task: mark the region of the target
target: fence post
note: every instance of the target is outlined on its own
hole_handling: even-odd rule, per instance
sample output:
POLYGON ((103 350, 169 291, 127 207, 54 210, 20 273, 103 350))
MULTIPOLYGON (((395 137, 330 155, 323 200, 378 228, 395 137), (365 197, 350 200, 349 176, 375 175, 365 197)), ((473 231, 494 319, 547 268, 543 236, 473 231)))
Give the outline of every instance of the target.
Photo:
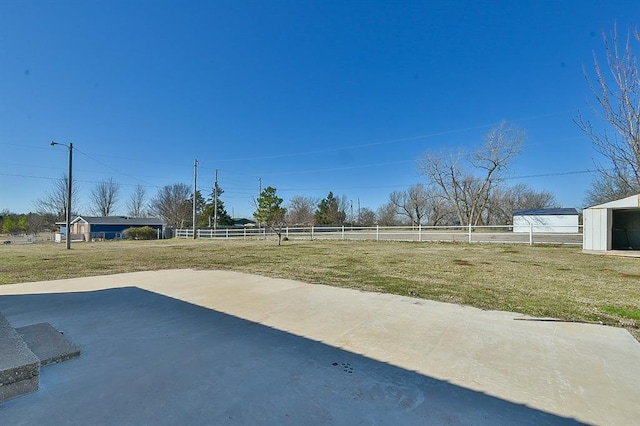
POLYGON ((534 224, 530 223, 529 230, 529 245, 532 246, 533 244, 533 225, 534 224))
POLYGON ((286 230, 285 233, 287 240, 289 237, 289 228, 288 226, 284 229, 286 230))
POLYGON ((312 224, 311 229, 311 240, 315 239, 314 238, 314 227, 312 224))
POLYGON ((345 238, 345 228, 343 224, 342 226, 341 235, 341 239, 344 240, 345 238))
POLYGON ((421 224, 420 222, 418 229, 418 241, 421 242, 422 240, 422 231, 421 224))
POLYGON ((245 226, 243 229, 243 240, 246 240, 247 229, 245 226))
POLYGON ((472 243, 472 226, 470 222, 468 225, 468 242, 471 243, 472 243))
POLYGON ((379 225, 376 225, 376 241, 379 241, 379 225))

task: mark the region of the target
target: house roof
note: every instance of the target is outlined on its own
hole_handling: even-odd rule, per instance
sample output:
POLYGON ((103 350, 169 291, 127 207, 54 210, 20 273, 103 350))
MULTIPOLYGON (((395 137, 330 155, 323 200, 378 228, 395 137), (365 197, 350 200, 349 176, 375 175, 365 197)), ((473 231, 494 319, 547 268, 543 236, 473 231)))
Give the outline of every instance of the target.
POLYGON ((532 216, 555 215, 579 215, 578 211, 574 208, 549 208, 547 209, 538 209, 518 210, 514 210, 513 213, 514 216, 532 216))
POLYGON ((252 220, 245 218, 235 218, 234 220, 233 218, 234 225, 239 226, 243 226, 253 224, 257 223, 256 222, 252 220))
POLYGON ((157 226, 164 225, 163 219, 158 218, 132 218, 124 216, 91 217, 85 216, 78 216, 71 222, 74 223, 81 220, 92 225, 120 225, 143 226, 157 226))

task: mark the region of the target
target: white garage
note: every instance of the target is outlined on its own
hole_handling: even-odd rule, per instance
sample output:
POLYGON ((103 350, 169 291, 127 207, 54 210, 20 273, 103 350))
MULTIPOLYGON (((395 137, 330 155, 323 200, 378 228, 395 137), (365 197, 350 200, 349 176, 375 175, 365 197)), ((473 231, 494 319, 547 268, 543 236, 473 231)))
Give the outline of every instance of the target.
POLYGON ((547 209, 515 210, 513 213, 513 233, 527 233, 531 232, 538 233, 575 233, 579 232, 579 212, 574 208, 551 208, 547 209))
POLYGON ((584 232, 583 237, 583 250, 587 252, 604 252, 614 250, 640 250, 640 194, 585 209, 583 215, 584 232))

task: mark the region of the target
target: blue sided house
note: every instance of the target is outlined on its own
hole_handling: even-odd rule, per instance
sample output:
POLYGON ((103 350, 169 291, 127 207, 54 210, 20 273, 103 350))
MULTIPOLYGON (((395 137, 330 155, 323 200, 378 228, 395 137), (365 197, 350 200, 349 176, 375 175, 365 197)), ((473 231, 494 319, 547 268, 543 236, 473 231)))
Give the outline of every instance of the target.
POLYGON ((143 227, 147 226, 157 230, 159 238, 163 238, 164 224, 163 219, 155 218, 132 218, 124 216, 115 216, 97 217, 79 216, 71 221, 71 228, 72 240, 78 241, 107 240, 124 238, 124 231, 129 228, 143 227))

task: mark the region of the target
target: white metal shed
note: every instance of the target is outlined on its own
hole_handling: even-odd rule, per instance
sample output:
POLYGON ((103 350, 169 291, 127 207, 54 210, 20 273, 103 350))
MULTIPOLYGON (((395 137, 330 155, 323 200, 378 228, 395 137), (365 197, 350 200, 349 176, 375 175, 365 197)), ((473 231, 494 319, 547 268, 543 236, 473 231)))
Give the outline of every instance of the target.
POLYGON ((579 212, 574 208, 550 208, 548 209, 515 210, 513 213, 513 233, 520 233, 531 232, 538 233, 575 233, 579 232, 579 212))
POLYGON ((584 209, 583 214, 583 250, 587 252, 604 252, 614 250, 640 250, 640 194, 584 209))

